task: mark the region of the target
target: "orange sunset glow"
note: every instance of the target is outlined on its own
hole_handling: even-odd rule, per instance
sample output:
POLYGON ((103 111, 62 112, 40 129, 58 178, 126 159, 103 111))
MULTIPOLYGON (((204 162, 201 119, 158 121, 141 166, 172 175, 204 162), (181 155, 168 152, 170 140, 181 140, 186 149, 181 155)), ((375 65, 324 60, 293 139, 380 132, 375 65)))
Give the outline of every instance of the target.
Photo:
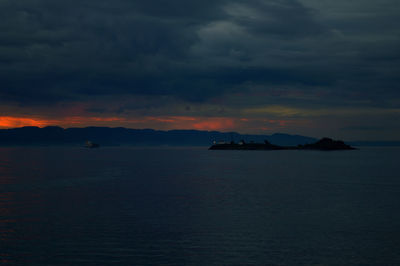
POLYGON ((237 129, 247 123, 250 127, 250 123, 261 124, 259 128, 262 130, 267 128, 265 124, 276 127, 284 127, 289 121, 279 120, 257 120, 246 118, 216 117, 203 117, 181 116, 153 116, 129 118, 121 117, 105 117, 83 116, 73 116, 56 119, 53 118, 35 117, 0 116, 0 128, 13 128, 27 126, 45 127, 57 125, 65 128, 72 127, 101 126, 139 128, 152 128, 161 130, 184 129, 206 130, 211 131, 228 131, 237 129))
POLYGON ((0 128, 13 128, 27 126, 35 126, 40 127, 47 126, 51 124, 56 121, 51 121, 49 120, 32 118, 20 117, 4 116, 0 116, 0 128))

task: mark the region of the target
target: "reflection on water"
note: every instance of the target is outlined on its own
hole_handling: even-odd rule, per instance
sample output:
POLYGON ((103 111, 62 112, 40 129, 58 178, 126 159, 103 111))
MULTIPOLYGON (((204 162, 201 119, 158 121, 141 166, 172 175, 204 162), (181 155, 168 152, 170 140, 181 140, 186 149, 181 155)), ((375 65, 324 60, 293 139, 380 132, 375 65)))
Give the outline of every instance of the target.
MULTIPOLYGON (((7 244, 7 242, 15 238, 15 227, 16 221, 14 217, 15 212, 14 211, 14 202, 15 193, 7 190, 7 185, 13 184, 13 177, 10 170, 10 163, 6 156, 8 154, 3 152, 0 155, 0 239, 2 246, 7 244)), ((8 261, 7 257, 9 257, 9 255, 3 252, 0 256, 2 263, 4 263, 8 261)))
POLYGON ((172 149, 104 148, 96 150, 60 147, 34 148, 0 148, 0 263, 6 265, 394 265, 400 265, 400 215, 398 211, 400 183, 398 174, 400 167, 397 162, 398 149, 367 149, 346 152, 288 151, 261 152, 233 151, 210 151, 198 148, 172 149))
POLYGON ((0 157, 0 183, 1 191, 5 188, 5 192, 0 192, 0 244, 1 242, 0 260, 1 264, 12 264, 11 254, 5 253, 5 247, 10 246, 10 241, 16 238, 15 225, 17 222, 14 217, 15 212, 14 211, 14 192, 9 192, 6 190, 6 186, 12 183, 12 177, 9 170, 9 162, 3 159, 4 153, 0 157))
POLYGON ((4 193, 0 193, 0 237, 1 241, 5 241, 15 238, 15 230, 14 226, 16 222, 16 220, 12 218, 13 216, 12 204, 13 202, 13 193, 10 192, 6 193, 8 192, 4 193))

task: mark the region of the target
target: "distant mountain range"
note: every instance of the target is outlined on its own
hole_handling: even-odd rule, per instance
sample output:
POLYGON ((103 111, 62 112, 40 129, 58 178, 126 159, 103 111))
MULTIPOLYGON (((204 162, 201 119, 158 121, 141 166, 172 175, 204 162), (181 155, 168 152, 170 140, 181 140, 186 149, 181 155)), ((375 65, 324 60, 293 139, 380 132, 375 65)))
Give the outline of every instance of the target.
POLYGON ((162 131, 150 129, 137 129, 100 127, 70 128, 65 129, 57 126, 43 127, 45 128, 33 127, 25 127, 10 129, 4 129, 0 130, 0 145, 83 145, 86 140, 98 143, 102 146, 119 145, 154 146, 160 145, 183 146, 209 146, 215 141, 233 141, 237 142, 241 140, 259 142, 266 140, 277 145, 293 145, 311 143, 317 140, 314 138, 297 135, 280 134, 266 135, 245 135, 234 132, 225 133, 214 131, 182 130, 178 130, 162 131))
MULTIPOLYGON (((255 135, 241 134, 234 132, 225 133, 216 131, 178 130, 162 131, 150 129, 137 129, 100 127, 70 128, 65 129, 57 126, 43 127, 45 128, 33 127, 25 127, 10 129, 0 129, 0 145, 83 145, 86 140, 98 143, 102 146, 121 145, 152 146, 166 145, 175 146, 210 146, 215 141, 224 141, 228 142, 233 141, 238 142, 241 140, 248 142, 263 142, 266 140, 275 145, 294 146, 300 144, 314 143, 318 140, 311 137, 278 133, 270 135, 255 135)), ((350 142, 349 144, 358 146, 362 145, 381 146, 387 146, 400 145, 400 142, 350 142)))

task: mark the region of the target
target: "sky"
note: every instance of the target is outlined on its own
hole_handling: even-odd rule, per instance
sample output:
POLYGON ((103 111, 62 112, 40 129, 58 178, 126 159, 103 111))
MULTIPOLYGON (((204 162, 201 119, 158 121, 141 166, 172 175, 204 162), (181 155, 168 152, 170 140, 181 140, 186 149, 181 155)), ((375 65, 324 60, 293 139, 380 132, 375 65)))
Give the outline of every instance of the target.
POLYGON ((211 0, 107 0, 73 0, 65 1, 43 0, 0 0, 0 128, 58 125, 64 127, 104 126, 137 128, 214 130, 258 134, 286 133, 320 137, 326 136, 348 140, 400 140, 400 2, 396 0, 211 0))

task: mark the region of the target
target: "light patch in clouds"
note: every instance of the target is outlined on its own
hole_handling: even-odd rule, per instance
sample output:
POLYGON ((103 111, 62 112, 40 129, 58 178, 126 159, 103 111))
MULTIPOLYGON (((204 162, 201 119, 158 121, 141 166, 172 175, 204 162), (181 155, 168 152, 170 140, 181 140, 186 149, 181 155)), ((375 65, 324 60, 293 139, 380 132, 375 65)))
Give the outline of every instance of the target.
POLYGON ((322 108, 318 109, 318 108, 313 109, 309 108, 296 108, 288 106, 282 106, 270 105, 270 106, 250 108, 244 109, 242 113, 249 115, 271 115, 281 117, 293 117, 297 116, 302 117, 311 117, 334 116, 356 116, 360 115, 364 116, 371 115, 400 115, 400 108, 376 108, 372 107, 366 108, 322 108))

